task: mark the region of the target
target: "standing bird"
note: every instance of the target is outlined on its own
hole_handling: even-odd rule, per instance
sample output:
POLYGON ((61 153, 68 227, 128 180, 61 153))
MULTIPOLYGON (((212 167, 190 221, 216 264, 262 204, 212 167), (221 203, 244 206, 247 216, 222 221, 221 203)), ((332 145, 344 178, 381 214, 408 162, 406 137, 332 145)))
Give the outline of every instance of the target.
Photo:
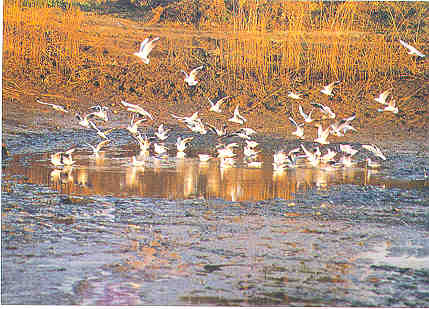
POLYGON ((200 70, 205 66, 201 66, 192 70, 189 74, 183 70, 180 71, 185 74, 185 78, 184 81, 190 86, 194 86, 199 82, 196 80, 196 76, 199 70, 200 70))
POLYGON ((147 38, 141 43, 140 48, 138 52, 134 53, 134 55, 140 58, 145 64, 149 64, 150 61, 149 60, 148 56, 154 47, 154 42, 155 42, 160 39, 157 37, 150 41, 150 40, 151 39, 147 38))
POLYGON ((322 93, 327 95, 329 96, 333 96, 332 92, 335 85, 341 82, 339 81, 335 81, 325 86, 324 87, 321 91, 322 93))
POLYGON ((426 55, 419 51, 414 47, 401 40, 398 41, 401 43, 407 50, 408 48, 408 54, 413 55, 415 55, 419 57, 426 57, 424 56, 426 55))

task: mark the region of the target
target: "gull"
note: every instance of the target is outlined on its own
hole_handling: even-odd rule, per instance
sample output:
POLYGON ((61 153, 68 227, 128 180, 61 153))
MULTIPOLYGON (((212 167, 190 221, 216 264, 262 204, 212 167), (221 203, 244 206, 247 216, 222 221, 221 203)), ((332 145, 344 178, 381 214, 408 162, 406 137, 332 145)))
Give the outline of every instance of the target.
POLYGON ((108 140, 107 134, 108 134, 114 130, 114 128, 104 131, 104 132, 97 128, 95 124, 91 121, 89 121, 89 122, 93 129, 94 128, 99 136, 104 139, 108 140))
POLYGON ((297 138, 303 139, 304 133, 303 125, 305 124, 300 124, 298 125, 292 117, 289 117, 289 119, 296 127, 296 131, 294 132, 292 132, 292 134, 297 136, 297 138))
POLYGON ((339 81, 335 81, 325 86, 324 87, 321 91, 322 93, 327 95, 329 96, 333 96, 332 91, 335 85, 341 82, 339 81))
POLYGON ((258 146, 259 144, 258 142, 254 141, 252 141, 246 140, 247 147, 252 148, 254 148, 258 146))
POLYGON ((237 105, 234 111, 234 114, 232 118, 228 119, 228 121, 240 124, 244 124, 247 120, 239 114, 239 106, 237 105))
POLYGON ((349 145, 344 144, 340 144, 340 150, 345 153, 351 156, 355 155, 358 151, 359 150, 354 149, 349 145))
POLYGON ((62 158, 63 152, 58 152, 52 155, 51 156, 51 163, 56 166, 60 166, 63 165, 62 158))
POLYGON ((219 100, 215 103, 208 99, 209 102, 211 107, 210 107, 209 111, 211 111, 215 112, 220 113, 222 112, 220 108, 221 104, 231 96, 227 96, 219 100))
POLYGON ((227 157, 233 157, 237 155, 234 153, 233 152, 233 148, 238 147, 240 146, 236 143, 231 143, 225 146, 222 144, 221 144, 217 146, 218 158, 227 157))
POLYGON ((385 107, 382 109, 378 109, 379 112, 387 111, 394 112, 392 113, 397 114, 399 111, 398 107, 396 105, 396 100, 392 100, 394 99, 390 100, 386 107, 385 107))
POLYGON ((138 133, 138 125, 143 122, 147 121, 147 119, 146 118, 140 119, 136 121, 134 121, 135 118, 135 114, 133 114, 131 119, 130 124, 127 128, 128 131, 133 135, 137 135, 138 133))
POLYGON ((36 98, 36 102, 38 102, 40 104, 51 106, 54 110, 59 111, 64 113, 68 113, 68 111, 63 107, 59 105, 57 105, 50 103, 46 103, 41 101, 37 99, 36 98))
POLYGON ((143 116, 146 117, 150 118, 152 121, 153 119, 152 115, 141 107, 137 105, 128 103, 122 100, 121 103, 123 105, 126 107, 127 107, 127 111, 134 112, 143 116))
POLYGON ((107 116, 108 107, 104 106, 97 105, 89 108, 90 109, 96 109, 97 111, 92 113, 92 115, 97 117, 107 122, 108 120, 108 114, 107 116))
POLYGON ((139 144, 140 151, 143 153, 145 153, 149 150, 150 146, 150 142, 146 135, 144 139, 143 138, 140 134, 139 132, 135 137, 139 144))
POLYGON ((203 135, 207 133, 207 131, 204 126, 204 125, 201 120, 202 119, 198 119, 198 120, 192 123, 188 124, 185 125, 194 132, 199 133, 203 135))
POLYGON ((211 155, 207 154, 198 154, 199 159, 201 162, 205 162, 209 161, 212 157, 211 155))
POLYGON ((300 148, 296 148, 289 151, 286 160, 286 164, 290 167, 296 167, 298 157, 294 154, 297 153, 300 151, 300 148))
POLYGON ((301 94, 298 94, 291 91, 288 92, 288 97, 294 99, 298 100, 301 99, 302 99, 301 96, 301 94))
POLYGON ((75 162, 72 158, 72 153, 76 150, 74 148, 67 150, 62 156, 62 160, 63 164, 69 166, 74 164, 75 162))
POLYGON ((94 116, 93 113, 92 113, 85 115, 83 118, 79 115, 81 114, 76 113, 75 116, 78 120, 80 125, 86 128, 91 128, 89 119, 93 117, 94 116))
POLYGON ((245 146, 243 152, 244 152, 244 156, 247 158, 252 158, 256 157, 256 155, 260 152, 258 151, 257 151, 252 148, 245 146))
POLYGON ((132 159, 131 165, 134 166, 138 167, 137 166, 141 167, 141 166, 145 165, 145 161, 143 160, 137 160, 136 156, 133 156, 132 159))
POLYGON ((408 54, 413 55, 415 55, 419 57, 426 57, 424 56, 426 55, 419 51, 414 47, 401 40, 398 41, 401 43, 407 50, 408 48, 408 54))
POLYGON ((180 71, 185 74, 185 78, 184 81, 190 86, 194 86, 199 82, 195 79, 199 70, 200 70, 205 66, 201 66, 192 70, 189 74, 183 70, 180 71))
POLYGON ((183 117, 177 116, 173 114, 170 115, 172 116, 180 121, 184 122, 186 124, 192 124, 199 119, 198 115, 198 111, 196 112, 195 112, 189 117, 183 117))
POLYGON ((134 53, 134 55, 140 58, 145 64, 149 64, 150 61, 149 60, 148 56, 151 51, 154 47, 154 42, 155 42, 160 39, 157 37, 150 41, 150 40, 151 39, 147 38, 141 43, 140 48, 138 52, 134 53))
POLYGON ((327 127, 324 131, 321 124, 317 124, 318 129, 317 134, 318 132, 318 136, 314 141, 321 144, 329 144, 329 141, 327 141, 327 137, 329 136, 330 131, 330 127, 327 127))
POLYGON ((327 114, 329 117, 329 118, 333 119, 337 116, 333 112, 330 107, 318 103, 312 102, 310 104, 320 109, 323 114, 327 114))
POLYGON ((158 130, 159 131, 155 132, 155 135, 162 141, 163 141, 168 138, 168 137, 167 133, 171 130, 167 129, 164 129, 164 127, 162 123, 158 128, 158 130))
POLYGON ((330 161, 336 156, 337 152, 334 151, 328 148, 328 152, 324 155, 321 157, 321 161, 324 163, 328 163, 330 161))
POLYGON ((374 100, 382 104, 387 105, 388 103, 387 104, 386 100, 392 89, 392 88, 389 89, 383 92, 376 98, 374 100))
POLYGON ((251 161, 253 162, 248 162, 247 165, 248 167, 253 168, 261 168, 262 166, 262 162, 258 161, 251 161))
POLYGON ((213 132, 217 134, 218 138, 219 137, 226 135, 226 130, 227 126, 228 125, 224 124, 221 129, 219 129, 209 124, 206 125, 213 131, 213 132))
POLYGON ((193 139, 193 137, 184 138, 183 140, 180 136, 177 139, 176 145, 178 152, 184 152, 184 151, 187 147, 187 143, 191 142, 193 139))
POLYGON ((168 151, 168 149, 165 145, 161 144, 154 143, 154 150, 156 154, 160 156, 168 151))
POLYGON ((221 168, 225 168, 234 167, 236 162, 236 159, 232 157, 221 157, 220 160, 220 166, 221 168))
POLYGON ((347 118, 345 118, 335 123, 330 126, 332 134, 338 136, 344 136, 344 135, 348 130, 357 131, 354 127, 350 125, 350 122, 354 120, 356 116, 356 114, 353 114, 353 115, 347 118))
POLYGON ((381 166, 380 163, 379 163, 375 161, 373 161, 369 158, 368 158, 364 161, 366 162, 366 166, 370 168, 379 168, 381 166))
POLYGON ((278 166, 280 166, 284 164, 287 158, 287 157, 286 153, 282 150, 280 150, 275 153, 274 152, 273 159, 273 165, 278 166))
POLYGON ((348 154, 341 156, 340 163, 341 163, 346 167, 350 167, 356 164, 356 163, 352 161, 352 155, 348 154))
POLYGON ((316 151, 312 153, 303 146, 305 145, 301 145, 301 147, 303 150, 307 159, 313 167, 314 166, 318 166, 320 161, 320 149, 316 147, 316 151))
POLYGON ((362 149, 363 148, 371 152, 376 156, 382 159, 382 160, 386 160, 386 158, 384 154, 381 151, 376 145, 372 144, 373 145, 362 145, 362 149))
POLYGON ((311 123, 314 119, 311 118, 311 115, 313 111, 312 109, 308 115, 304 113, 304 112, 301 105, 299 105, 299 111, 301 115, 304 119, 305 122, 307 123, 311 123))
POLYGON ((104 140, 102 141, 95 146, 92 145, 87 143, 88 146, 90 146, 92 150, 94 155, 97 157, 99 153, 99 152, 103 146, 110 142, 110 140, 104 140))

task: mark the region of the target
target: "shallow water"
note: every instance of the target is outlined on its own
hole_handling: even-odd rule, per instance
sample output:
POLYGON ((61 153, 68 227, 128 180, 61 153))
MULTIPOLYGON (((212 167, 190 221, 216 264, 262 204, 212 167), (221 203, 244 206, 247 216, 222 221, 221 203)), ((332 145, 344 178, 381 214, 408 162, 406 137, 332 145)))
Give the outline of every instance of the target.
MULTIPOLYGON (((239 165, 222 171, 215 160, 203 165, 195 159, 196 153, 207 151, 211 142, 195 139, 186 159, 177 159, 172 152, 169 158, 158 161, 150 156, 144 169, 129 166, 131 155, 136 154, 136 145, 117 132, 122 138, 105 150, 104 159, 97 163, 83 144, 90 138, 85 134, 56 133, 17 135, 8 141, 13 157, 3 161, 2 201, 2 295, 4 304, 157 305, 244 305, 323 306, 429 306, 429 246, 429 184, 425 174, 429 159, 412 152, 399 152, 395 149, 386 149, 388 159, 378 171, 371 171, 360 165, 328 171, 302 166, 275 176, 270 162, 274 149, 293 148, 295 142, 265 138, 262 146, 264 163, 261 169, 245 168, 239 159, 239 165), (56 173, 48 157, 59 149, 58 143, 71 138, 78 149, 73 157, 77 162, 69 172, 56 173)), ((174 132, 167 142, 171 148, 178 132, 174 132)))

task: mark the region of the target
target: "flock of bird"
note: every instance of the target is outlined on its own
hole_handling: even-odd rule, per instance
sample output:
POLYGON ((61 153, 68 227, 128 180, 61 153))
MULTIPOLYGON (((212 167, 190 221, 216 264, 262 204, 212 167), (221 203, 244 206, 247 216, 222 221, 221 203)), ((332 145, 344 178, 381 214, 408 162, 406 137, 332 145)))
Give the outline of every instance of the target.
MULTIPOLYGON (((361 149, 355 149, 350 144, 340 144, 338 149, 329 148, 329 135, 343 136, 350 131, 358 131, 351 125, 356 116, 355 114, 343 119, 336 120, 336 115, 329 106, 311 101, 312 111, 305 113, 302 103, 298 104, 299 114, 303 119, 288 118, 297 129, 292 133, 298 140, 305 140, 304 126, 314 122, 317 129, 317 136, 313 139, 312 148, 308 149, 304 144, 289 151, 282 149, 274 153, 272 167, 275 172, 280 172, 287 168, 293 168, 302 164, 327 169, 352 166, 360 163, 352 158, 362 149, 368 152, 365 163, 368 168, 376 168, 380 166, 379 162, 372 159, 377 158, 386 161, 386 157, 376 145, 361 145, 361 149), (320 115, 319 119, 314 118, 313 113, 315 109, 320 115), (327 121, 332 121, 324 129, 322 124, 327 121)), ((209 133, 216 135, 218 143, 212 152, 198 154, 198 158, 202 163, 214 159, 218 159, 220 167, 229 167, 238 165, 238 153, 234 152, 236 148, 242 148, 242 162, 249 167, 260 168, 263 164, 258 158, 261 151, 257 149, 259 143, 252 139, 256 131, 243 125, 248 121, 241 115, 237 104, 232 117, 226 121, 243 126, 233 132, 228 132, 229 127, 225 123, 221 129, 206 123, 198 116, 198 111, 189 116, 170 115, 192 132, 204 135, 209 133), (239 137, 241 142, 235 142, 225 143, 225 138, 234 136, 239 137)), ((149 137, 139 131, 139 126, 150 119, 154 120, 153 116, 141 106, 121 101, 121 105, 130 113, 130 121, 126 128, 138 145, 140 150, 139 154, 131 158, 130 165, 137 167, 144 167, 151 153, 158 158, 167 158, 169 149, 166 143, 169 131, 161 124, 153 136, 149 137)), ((87 115, 75 114, 78 123, 83 127, 95 131, 102 140, 96 145, 87 144, 96 158, 101 151, 110 141, 108 136, 113 129, 103 131, 96 125, 96 120, 108 122, 109 107, 98 105, 89 108, 87 115)), ((51 163, 57 168, 74 166, 75 162, 72 156, 75 148, 51 155, 51 163)), ((394 99, 387 100, 393 89, 388 89, 373 99, 384 107, 377 111, 398 113, 398 108, 394 99)), ((141 44, 139 51, 134 54, 146 64, 150 63, 149 55, 159 38, 146 38, 141 44)), ((182 158, 186 156, 185 151, 194 137, 183 137, 179 136, 175 144, 177 158, 182 158)), ((204 66, 199 66, 188 73, 182 70, 185 76, 184 81, 191 87, 195 87, 198 83, 197 75, 204 66)), ((214 102, 208 98, 210 112, 222 114, 222 104, 231 97, 227 96, 214 102)), ((319 92, 329 97, 334 96, 334 87, 341 81, 335 81, 324 87, 319 92)), ((425 55, 410 45, 400 40, 399 42, 407 49, 409 54, 424 58, 425 55)), ((63 106, 36 100, 41 104, 48 105, 54 109, 63 113, 70 113, 63 106)), ((303 102, 302 95, 289 90, 288 97, 297 102, 303 102)))

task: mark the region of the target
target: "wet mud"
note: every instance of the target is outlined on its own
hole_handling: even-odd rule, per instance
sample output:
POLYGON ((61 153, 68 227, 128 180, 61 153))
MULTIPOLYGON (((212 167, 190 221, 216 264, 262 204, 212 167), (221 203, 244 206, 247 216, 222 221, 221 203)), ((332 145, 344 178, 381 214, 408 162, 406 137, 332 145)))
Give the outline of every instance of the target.
MULTIPOLYGON (((6 135, 5 141, 11 156, 2 160, 2 298, 4 304, 97 305, 180 305, 317 306, 400 306, 427 307, 429 303, 429 189, 427 149, 420 147, 392 147, 387 140, 384 145, 388 158, 377 171, 370 172, 362 166, 325 173, 306 167, 286 171, 282 176, 274 177, 269 162, 272 152, 284 146, 292 148, 297 141, 264 136, 257 136, 266 155, 266 167, 254 170, 239 166, 228 170, 223 180, 215 167, 200 168, 194 154, 212 147, 210 138, 194 138, 192 150, 184 160, 186 173, 178 168, 179 162, 173 155, 157 167, 152 162, 132 180, 127 172, 130 157, 137 147, 125 132, 117 131, 103 164, 97 168, 84 144, 94 138, 92 132, 65 130, 41 133, 28 131, 6 135), (76 155, 77 165, 71 174, 54 180, 48 155, 70 146, 70 140, 79 150, 76 155), (210 191, 208 174, 218 179, 219 185, 210 191), (123 183, 123 188, 109 189, 109 183, 123 183), (186 191, 186 177, 192 179, 190 189, 186 191), (156 183, 165 190, 156 191, 156 183), (147 183, 149 190, 140 186, 147 183)), ((173 143, 181 131, 175 127, 167 143, 173 143)))

